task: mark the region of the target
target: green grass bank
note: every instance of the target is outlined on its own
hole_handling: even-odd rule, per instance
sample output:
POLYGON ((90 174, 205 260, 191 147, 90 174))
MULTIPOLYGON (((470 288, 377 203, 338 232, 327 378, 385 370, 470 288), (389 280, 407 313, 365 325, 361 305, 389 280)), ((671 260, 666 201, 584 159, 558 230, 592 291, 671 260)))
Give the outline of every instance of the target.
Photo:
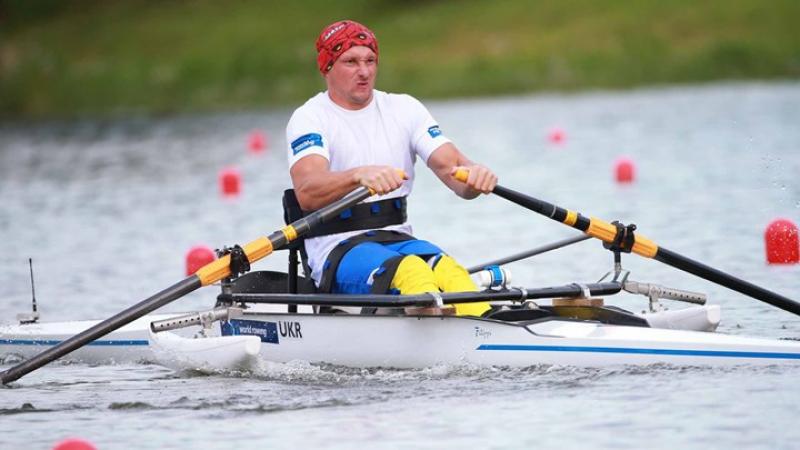
POLYGON ((324 87, 315 65, 314 40, 324 24, 347 17, 368 24, 378 35, 381 53, 378 87, 386 91, 408 92, 424 99, 602 88, 624 88, 644 85, 736 79, 775 79, 800 78, 800 0, 666 0, 610 1, 586 0, 540 1, 509 0, 487 1, 465 0, 220 1, 208 0, 160 1, 135 0, 95 1, 0 0, 0 117, 17 119, 243 109, 296 104, 324 87))

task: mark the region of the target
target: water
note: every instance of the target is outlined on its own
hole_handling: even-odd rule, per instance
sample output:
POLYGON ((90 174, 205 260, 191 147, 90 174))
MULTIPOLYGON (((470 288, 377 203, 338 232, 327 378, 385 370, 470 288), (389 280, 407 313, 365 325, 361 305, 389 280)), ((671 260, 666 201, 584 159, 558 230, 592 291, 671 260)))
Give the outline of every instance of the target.
MULTIPOLYGON (((81 436, 104 448, 355 447, 461 447, 668 448, 796 448, 800 368, 783 367, 720 369, 663 366, 607 369, 434 367, 422 370, 362 370, 297 363, 266 364, 251 374, 178 374, 155 365, 112 365, 52 364, 0 390, 0 448, 48 448, 67 436, 81 436)), ((44 320, 105 318, 183 278, 184 252, 198 242, 214 247, 246 242, 281 227, 280 194, 288 186, 282 129, 291 111, 275 112, 111 121, 0 125, 0 233, 5 252, 0 267, 0 321, 10 322, 31 303, 27 257, 33 257, 37 297, 44 320), (244 194, 232 201, 219 198, 216 173, 228 164, 242 168, 244 194), (271 135, 271 151, 261 156, 246 153, 245 136, 257 127, 271 135)), ((763 232, 770 220, 783 216, 800 224, 800 83, 772 84, 726 84, 636 91, 427 103, 445 132, 475 160, 494 167, 503 185, 598 218, 637 223, 640 232, 663 246, 800 300, 800 266, 769 266, 764 263, 763 232), (624 154, 637 162, 637 181, 629 187, 613 183, 613 161, 624 154), (565 144, 553 145, 544 138, 551 127, 562 127, 567 133, 565 144)), ((434 241, 469 266, 575 235, 574 231, 494 197, 460 202, 420 165, 409 214, 418 236, 434 241)), ((800 338, 800 320, 790 314, 650 260, 628 255, 622 260, 635 279, 705 292, 723 307, 722 332, 780 338, 800 338)), ((610 268, 611 256, 594 241, 590 241, 510 265, 516 281, 529 286, 596 280, 610 268)), ((217 293, 208 287, 164 308, 169 312, 208 307, 217 293)), ((281 253, 255 264, 255 269, 284 270, 286 257, 281 253)), ((644 309, 645 299, 625 295, 616 301, 625 308, 644 309)))

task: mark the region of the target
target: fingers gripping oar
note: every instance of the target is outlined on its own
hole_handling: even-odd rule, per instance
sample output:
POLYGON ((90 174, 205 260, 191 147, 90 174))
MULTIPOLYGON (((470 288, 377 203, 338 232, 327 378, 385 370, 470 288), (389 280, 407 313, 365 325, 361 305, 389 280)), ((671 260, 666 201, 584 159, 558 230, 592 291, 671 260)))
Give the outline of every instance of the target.
MULTIPOLYGON (((533 211, 579 230, 610 245, 621 247, 623 251, 636 253, 642 256, 654 259, 671 266, 762 301, 789 312, 800 315, 800 303, 789 298, 728 274, 664 248, 644 236, 633 233, 634 226, 625 227, 613 224, 594 217, 588 218, 578 213, 498 185, 492 190, 494 194, 533 211)), ((461 168, 454 176, 459 181, 466 182, 469 172, 461 168)))
MULTIPOLYGON (((141 302, 54 346, 40 353, 28 360, 1 373, 0 380, 4 384, 14 381, 28 373, 41 367, 117 329, 204 286, 214 283, 230 275, 231 255, 226 255, 201 268, 193 275, 163 290, 141 302)), ((294 222, 266 237, 261 237, 245 245, 243 250, 249 262, 253 262, 263 258, 301 236, 316 228, 323 222, 337 215, 342 211, 369 197, 372 193, 367 187, 360 187, 341 199, 294 222)))

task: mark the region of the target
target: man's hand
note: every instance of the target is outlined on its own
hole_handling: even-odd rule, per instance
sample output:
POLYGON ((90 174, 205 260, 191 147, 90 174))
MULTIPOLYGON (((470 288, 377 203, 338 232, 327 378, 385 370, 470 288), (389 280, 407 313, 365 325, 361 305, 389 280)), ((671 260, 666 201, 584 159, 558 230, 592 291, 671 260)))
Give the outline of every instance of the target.
POLYGON ((393 191, 401 186, 404 180, 408 178, 405 174, 398 170, 389 166, 360 166, 353 173, 354 180, 360 185, 364 186, 374 191, 377 195, 382 195, 393 191))
POLYGON ((468 179, 466 181, 466 186, 475 191, 486 194, 491 193, 496 186, 498 178, 489 168, 478 164, 474 164, 469 166, 457 166, 452 168, 450 175, 454 176, 457 171, 461 169, 466 169, 469 173, 468 179))

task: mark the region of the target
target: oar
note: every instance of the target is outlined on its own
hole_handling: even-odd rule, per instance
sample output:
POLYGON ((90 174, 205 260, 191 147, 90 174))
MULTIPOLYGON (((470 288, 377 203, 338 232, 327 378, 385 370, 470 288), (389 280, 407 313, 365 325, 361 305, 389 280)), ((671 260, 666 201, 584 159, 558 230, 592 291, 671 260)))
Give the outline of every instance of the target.
MULTIPOLYGON (((230 275, 231 255, 226 255, 201 268, 193 275, 165 289, 137 304, 42 352, 26 361, 0 373, 0 381, 4 384, 14 381, 28 373, 41 367, 117 329, 204 286, 214 283, 230 275)), ((261 259, 315 228, 325 221, 372 195, 371 191, 365 187, 360 187, 341 199, 288 225, 266 237, 261 237, 245 245, 242 249, 250 263, 261 259)))
MULTIPOLYGON (((762 301, 789 312, 800 315, 800 303, 789 298, 728 274, 712 267, 684 256, 660 246, 651 240, 639 234, 632 234, 632 230, 620 229, 615 225, 594 217, 588 218, 578 213, 498 185, 491 191, 496 195, 545 216, 579 230, 608 244, 618 244, 628 239, 627 249, 642 256, 654 259, 671 266, 762 301)), ((468 170, 460 169, 454 176, 459 181, 466 182, 469 174, 468 170)))
POLYGON ((547 244, 539 247, 485 263, 474 266, 467 269, 470 274, 480 271, 489 266, 497 265, 497 266, 506 264, 534 256, 583 241, 591 238, 591 236, 582 235, 547 244))

